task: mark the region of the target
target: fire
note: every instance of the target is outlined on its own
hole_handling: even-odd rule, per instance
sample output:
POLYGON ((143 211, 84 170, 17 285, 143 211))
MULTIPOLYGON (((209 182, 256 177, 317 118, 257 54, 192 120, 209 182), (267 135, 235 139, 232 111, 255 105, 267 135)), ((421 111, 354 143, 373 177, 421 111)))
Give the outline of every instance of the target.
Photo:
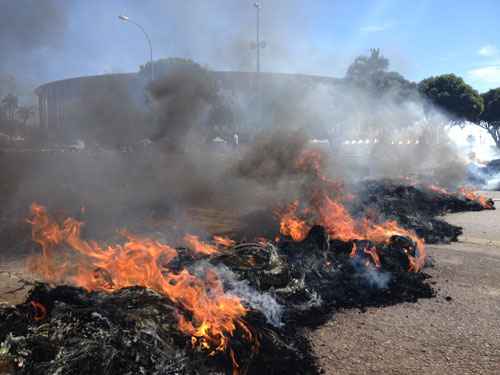
MULTIPOLYGON (((398 235, 411 238, 416 244, 417 251, 417 255, 414 257, 408 254, 410 265, 410 271, 417 271, 421 270, 425 262, 426 253, 424 243, 414 232, 403 228, 396 221, 388 221, 378 224, 366 218, 359 220, 355 220, 341 203, 334 201, 327 197, 324 197, 323 204, 316 207, 319 216, 316 223, 325 227, 332 238, 344 241, 357 240, 368 240, 376 244, 387 244, 393 236, 398 235)), ((296 215, 296 204, 292 204, 293 212, 288 212, 280 218, 280 229, 282 235, 291 237, 295 241, 301 241, 306 237, 312 225, 307 224, 307 221, 296 215)), ((377 253, 370 250, 365 250, 371 257, 375 265, 381 264, 377 253)))
POLYGON ((431 184, 427 186, 429 189, 437 193, 440 193, 444 195, 449 195, 450 193, 445 189, 439 186, 432 184, 431 184))
POLYGON ((280 224, 280 234, 291 237, 295 241, 300 241, 304 240, 308 233, 310 226, 306 224, 306 222, 297 217, 296 214, 299 205, 299 201, 292 202, 284 211, 277 210, 276 214, 281 217, 280 224))
MULTIPOLYGON (((424 242, 412 231, 402 228, 396 221, 387 221, 380 223, 368 218, 354 219, 342 202, 345 198, 342 185, 328 179, 322 171, 321 153, 309 150, 296 161, 296 165, 299 169, 307 168, 309 173, 312 173, 316 180, 312 182, 308 199, 303 202, 295 201, 284 210, 277 212, 280 222, 280 234, 290 237, 295 241, 300 241, 304 239, 314 224, 322 225, 333 239, 338 239, 343 241, 360 240, 368 240, 376 244, 387 244, 393 236, 398 235, 411 238, 416 245, 416 256, 408 255, 410 270, 417 272, 423 267, 426 256, 424 242)), ((369 249, 365 250, 376 265, 381 263, 377 252, 369 249)))
POLYGON ((184 238, 186 245, 193 249, 196 252, 206 255, 210 255, 218 253, 219 251, 216 246, 211 245, 202 241, 200 241, 199 237, 190 234, 186 234, 184 238))
POLYGON ((237 242, 225 236, 220 236, 214 235, 213 237, 213 241, 218 245, 224 247, 229 248, 233 247, 236 243, 237 242))
MULTIPOLYGON (((381 267, 381 262, 379 253, 376 247, 372 246, 363 249, 363 254, 369 256, 372 262, 375 266, 377 269, 381 267)), ((359 250, 355 242, 353 245, 350 255, 351 259, 359 255, 359 250)))
POLYGON ((484 196, 478 194, 473 191, 473 190, 466 188, 462 187, 464 188, 460 188, 458 192, 463 195, 466 199, 478 202, 483 208, 488 209, 492 209, 493 207, 492 203, 484 196))
MULTIPOLYGON (((142 238, 125 232, 121 233, 126 240, 124 244, 118 244, 103 246, 93 241, 86 241, 81 238, 82 222, 69 218, 60 224, 51 218, 44 207, 34 203, 31 207, 31 220, 33 240, 41 246, 42 254, 29 260, 29 268, 47 281, 57 283, 68 282, 88 290, 110 292, 123 288, 137 285, 150 288, 164 295, 178 306, 178 326, 181 332, 190 335, 193 346, 207 352, 211 355, 221 352, 227 352, 232 359, 235 370, 238 366, 229 342, 231 337, 237 330, 254 345, 256 341, 244 319, 247 310, 238 297, 224 292, 222 282, 214 271, 208 269, 202 277, 195 276, 185 269, 177 273, 168 271, 168 265, 177 255, 177 251, 168 245, 149 238, 142 238), (72 250, 71 252, 60 251, 63 247, 72 250)), ((202 243, 197 237, 188 235, 185 239, 195 252, 211 255, 218 251, 216 247, 202 243)), ((35 311, 35 319, 43 319, 46 309, 38 304, 33 304, 35 311)))
MULTIPOLYGON (((455 195, 462 196, 466 199, 472 201, 478 202, 483 208, 488 209, 493 209, 493 205, 491 201, 487 197, 477 194, 473 190, 468 188, 463 187, 459 188, 455 195)), ((432 184, 427 186, 430 190, 446 195, 451 195, 452 193, 441 187, 432 184)))

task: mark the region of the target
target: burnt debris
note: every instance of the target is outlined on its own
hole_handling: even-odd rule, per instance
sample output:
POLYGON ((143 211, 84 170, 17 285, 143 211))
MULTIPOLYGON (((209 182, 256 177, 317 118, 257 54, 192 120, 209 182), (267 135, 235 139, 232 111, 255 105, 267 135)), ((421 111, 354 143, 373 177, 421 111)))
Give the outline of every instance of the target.
POLYGON ((382 215, 387 219, 396 219, 404 228, 414 230, 419 237, 424 239, 427 244, 456 242, 462 233, 462 228, 448 223, 436 217, 449 213, 472 211, 480 211, 486 209, 494 209, 494 203, 491 199, 487 199, 465 191, 460 191, 452 193, 431 184, 410 184, 395 180, 374 180, 364 181, 358 188, 358 198, 351 207, 351 213, 363 214, 370 210, 374 210, 382 215))
MULTIPOLYGON (((229 269, 238 279, 247 281, 256 292, 271 294, 283 309, 280 324, 271 323, 262 311, 248 305, 248 311, 244 318, 251 330, 255 341, 250 344, 237 329, 231 339, 231 353, 223 352, 211 356, 201 350, 193 348, 189 337, 178 330, 176 317, 180 307, 164 296, 143 287, 124 288, 112 293, 90 292, 74 287, 37 284, 24 303, 15 307, 0 309, 1 360, 10 364, 17 374, 223 374, 235 371, 234 359, 240 373, 257 374, 313 374, 319 373, 303 329, 321 324, 338 308, 363 308, 433 297, 433 290, 426 282, 427 276, 422 273, 409 272, 405 251, 415 251, 415 245, 405 238, 393 238, 389 244, 376 248, 381 262, 378 266, 363 250, 353 255, 353 248, 361 249, 374 247, 367 241, 351 242, 331 241, 322 227, 317 226, 312 228, 308 237, 299 243, 283 239, 276 245, 255 243, 235 245, 232 250, 208 259, 212 267, 229 269)), ((193 270, 202 260, 189 259, 181 250, 178 260, 193 270)))
MULTIPOLYGON (((194 344, 194 337, 179 328, 179 315, 188 321, 195 318, 186 307, 168 296, 143 287, 127 287, 110 292, 94 291, 63 285, 36 284, 23 304, 0 308, 0 370, 14 374, 181 374, 320 374, 305 332, 326 322, 339 309, 357 308, 362 311, 371 306, 384 306, 402 302, 412 302, 435 295, 425 272, 412 272, 412 260, 419 257, 419 245, 407 236, 394 235, 383 243, 355 239, 344 241, 332 238, 324 227, 315 225, 301 242, 282 235, 277 241, 243 241, 233 244, 222 251, 209 254, 196 253, 187 248, 179 248, 167 264, 162 264, 166 272, 180 272, 185 269, 195 276, 202 269, 211 269, 222 282, 225 293, 238 297, 245 307, 246 312, 229 337, 230 343, 221 350, 208 351, 202 346, 194 344)), ((452 194, 430 187, 399 184, 394 181, 367 181, 357 193, 357 199, 350 203, 350 211, 365 215, 374 208, 387 218, 396 219, 403 227, 414 230, 428 242, 455 241, 462 230, 434 217, 447 212, 485 209, 484 205, 464 194, 452 194)), ((96 269, 96 275, 105 271, 96 269)))

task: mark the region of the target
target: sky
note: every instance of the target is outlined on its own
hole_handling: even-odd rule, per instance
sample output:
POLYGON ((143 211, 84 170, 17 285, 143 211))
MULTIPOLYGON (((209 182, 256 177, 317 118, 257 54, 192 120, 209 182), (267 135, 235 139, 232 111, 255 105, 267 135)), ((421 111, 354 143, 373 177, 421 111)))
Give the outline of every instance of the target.
MULTIPOLYGON (((118 20, 118 15, 125 14, 143 26, 152 39, 154 57, 187 57, 215 70, 255 70, 255 50, 251 47, 256 31, 256 9, 250 0, 0 0, 0 47, 3 51, 0 63, 0 74, 14 74, 37 83, 77 76, 135 71, 150 57, 145 37, 137 26, 118 20)), ((391 63, 390 69, 398 71, 413 82, 430 76, 454 72, 480 92, 500 86, 500 29, 498 25, 500 0, 412 0, 261 0, 261 34, 266 46, 262 50, 262 71, 302 73, 341 77, 356 56, 368 53, 370 48, 378 47, 391 63)))

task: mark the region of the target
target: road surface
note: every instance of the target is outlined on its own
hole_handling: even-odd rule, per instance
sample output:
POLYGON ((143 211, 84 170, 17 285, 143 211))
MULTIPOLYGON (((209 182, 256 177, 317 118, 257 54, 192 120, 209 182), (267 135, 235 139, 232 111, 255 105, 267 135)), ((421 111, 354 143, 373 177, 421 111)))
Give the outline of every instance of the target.
POLYGON ((326 325, 311 333, 312 342, 326 375, 357 374, 487 374, 500 375, 500 192, 489 193, 497 202, 498 210, 455 214, 445 217, 448 222, 465 227, 460 242, 449 245, 428 246, 428 251, 436 266, 425 271, 432 275, 438 293, 437 298, 383 308, 371 308, 365 313, 352 310, 338 313, 335 319, 326 325))

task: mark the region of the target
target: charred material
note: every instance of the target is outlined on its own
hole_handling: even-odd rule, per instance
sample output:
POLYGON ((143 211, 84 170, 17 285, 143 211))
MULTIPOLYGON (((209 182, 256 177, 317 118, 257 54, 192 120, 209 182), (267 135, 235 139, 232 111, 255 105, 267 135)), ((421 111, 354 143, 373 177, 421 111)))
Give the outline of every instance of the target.
MULTIPOLYGON (((170 261, 180 268, 184 266, 195 269, 198 263, 209 262, 214 269, 225 267, 230 269, 240 281, 248 282, 258 293, 270 293, 283 308, 281 324, 271 324, 265 314, 242 297, 247 309, 244 319, 256 340, 251 345, 240 330, 236 330, 230 339, 231 352, 225 351, 212 355, 192 345, 192 338, 179 330, 177 315, 186 313, 183 308, 165 296, 143 287, 124 288, 111 293, 89 292, 79 288, 67 286, 50 287, 46 284, 36 285, 23 305, 0 309, 0 361, 10 364, 15 374, 224 374, 228 373, 253 374, 314 374, 319 373, 303 329, 321 324, 340 308, 365 308, 369 306, 380 306, 432 297, 434 293, 426 281, 427 277, 424 273, 409 272, 408 254, 416 255, 417 246, 407 237, 394 236, 386 245, 376 245, 368 241, 347 241, 331 240, 323 226, 314 226, 304 241, 296 242, 283 238, 277 243, 241 243, 219 254, 201 259, 190 258, 185 251, 178 250, 177 258, 170 261)), ((235 293, 228 284, 224 286, 227 291, 235 293)))
MULTIPOLYGON (((140 287, 125 288, 111 294, 87 292, 80 288, 61 286, 52 288, 45 284, 39 284, 32 290, 25 304, 0 310, 0 337, 2 341, 2 361, 9 361, 17 374, 226 374, 231 367, 231 360, 223 355, 211 357, 200 351, 191 350, 189 339, 177 331, 176 307, 171 301, 151 290, 140 287), (44 314, 39 317, 39 311, 33 306, 43 306, 44 314)), ((248 321, 259 328, 257 336, 262 349, 255 355, 238 335, 233 336, 233 349, 237 353, 243 372, 272 374, 290 372, 286 369, 296 369, 294 373, 315 373, 312 361, 308 357, 307 342, 295 340, 269 325, 258 311, 251 311, 248 315, 248 321)))
MULTIPOLYGON (((80 284, 62 274, 56 283, 66 282, 85 287, 36 285, 24 303, 13 307, 0 308, 0 368, 9 368, 12 374, 218 374, 315 374, 319 371, 305 332, 322 324, 340 309, 376 307, 434 297, 434 291, 426 279, 430 277, 421 271, 426 255, 420 236, 430 243, 456 240, 462 230, 434 217, 449 212, 493 208, 493 202, 467 191, 451 193, 435 187, 387 181, 365 181, 348 207, 352 217, 373 220, 365 232, 357 229, 356 222, 341 205, 339 211, 353 232, 343 238, 335 225, 304 225, 305 235, 298 240, 291 232, 283 232, 273 241, 262 238, 251 241, 242 240, 256 237, 243 229, 238 242, 223 237, 206 244, 195 236, 187 236, 186 247, 174 248, 152 239, 125 234, 126 243, 104 247, 80 237, 80 223, 69 218, 62 224, 50 220, 42 206, 33 205, 35 216, 31 221, 34 238, 46 253, 70 260, 81 258, 78 266, 70 270, 80 276, 80 284), (397 221, 403 229, 394 224, 379 227, 373 211, 397 221), (223 332, 210 327, 218 313, 224 328, 223 332), (115 268, 116 258, 127 264, 124 274, 115 268), (64 254, 70 247, 78 253, 66 258, 64 254), (376 235, 378 227, 384 230, 382 237, 376 235), (130 278, 132 271, 137 271, 136 279, 130 278), (237 314, 228 314, 237 306, 237 314)), ((277 219, 254 221, 276 234, 277 219)), ((42 263, 50 271, 59 271, 57 263, 42 263)), ((257 235, 264 233, 258 228, 254 228, 257 235)))
POLYGON ((314 326, 320 324, 339 308, 359 308, 363 310, 371 306, 384 306, 402 302, 414 302, 419 298, 431 298, 435 291, 424 281, 429 277, 424 273, 409 272, 408 252, 414 255, 416 250, 416 244, 406 237, 394 236, 387 245, 376 245, 368 241, 352 241, 328 240, 324 228, 316 226, 311 229, 308 237, 300 243, 286 240, 280 243, 280 248, 286 256, 292 282, 284 288, 277 288, 276 292, 286 308, 285 319, 302 324, 314 326))
POLYGON ((450 193, 445 190, 432 185, 414 184, 405 184, 400 181, 388 180, 375 180, 365 181, 359 189, 358 198, 351 208, 352 212, 365 213, 374 210, 387 218, 395 219, 405 228, 414 230, 418 236, 422 238, 428 243, 445 243, 457 240, 462 233, 462 228, 449 224, 443 220, 434 217, 454 212, 477 211, 488 209, 494 209, 494 203, 491 199, 487 199, 465 191, 460 191, 456 193, 450 193))

